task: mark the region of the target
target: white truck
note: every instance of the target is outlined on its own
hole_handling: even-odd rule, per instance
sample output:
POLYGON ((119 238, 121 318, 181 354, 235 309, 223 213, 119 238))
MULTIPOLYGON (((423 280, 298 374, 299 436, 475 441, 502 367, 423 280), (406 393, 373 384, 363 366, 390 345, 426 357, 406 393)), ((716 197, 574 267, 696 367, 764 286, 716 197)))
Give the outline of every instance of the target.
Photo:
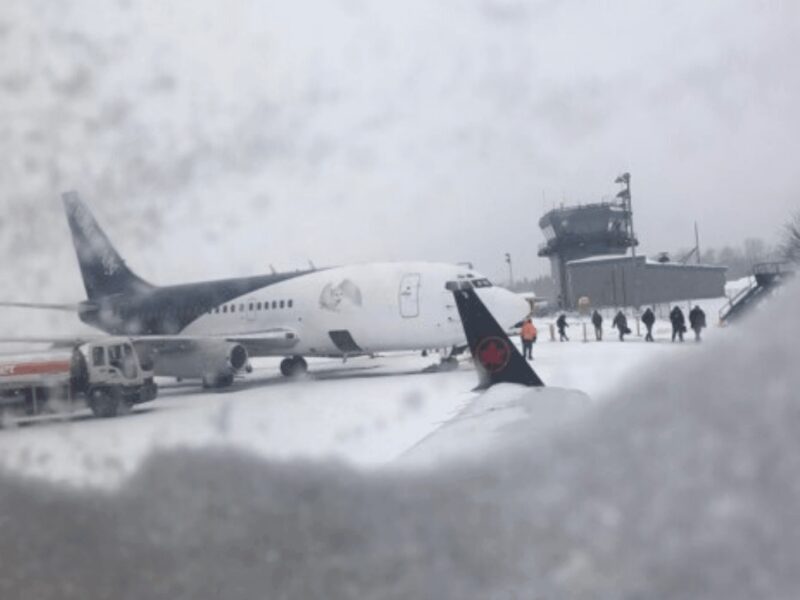
POLYGON ((78 344, 74 347, 21 355, 0 355, 0 418, 9 415, 34 415, 71 408, 78 401, 84 401, 97 417, 111 417, 128 412, 133 405, 149 401, 157 397, 157 387, 153 379, 152 364, 143 364, 129 339, 122 337, 108 337, 78 344))

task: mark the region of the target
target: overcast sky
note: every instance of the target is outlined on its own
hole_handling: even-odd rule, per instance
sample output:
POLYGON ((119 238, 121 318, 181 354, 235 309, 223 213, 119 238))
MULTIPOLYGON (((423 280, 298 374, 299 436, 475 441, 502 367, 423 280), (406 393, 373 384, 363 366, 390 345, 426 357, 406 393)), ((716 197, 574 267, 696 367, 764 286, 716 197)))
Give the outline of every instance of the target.
POLYGON ((694 220, 698 220, 705 247, 737 243, 749 236, 773 238, 791 211, 800 207, 800 175, 797 168, 800 131, 800 2, 780 1, 408 0, 394 3, 359 0, 311 1, 121 0, 117 3, 5 0, 0 7, 0 152, 0 200, 4 259, 52 272, 63 295, 82 291, 57 195, 65 189, 78 188, 134 268, 159 283, 264 272, 272 263, 277 269, 357 261, 415 259, 471 262, 497 280, 506 277, 503 253, 512 252, 517 276, 547 273, 549 264, 536 256, 541 214, 556 203, 592 202, 616 193, 615 175, 631 171, 636 230, 647 254, 692 245, 694 220), (21 241, 29 246, 23 256, 15 250, 21 241))

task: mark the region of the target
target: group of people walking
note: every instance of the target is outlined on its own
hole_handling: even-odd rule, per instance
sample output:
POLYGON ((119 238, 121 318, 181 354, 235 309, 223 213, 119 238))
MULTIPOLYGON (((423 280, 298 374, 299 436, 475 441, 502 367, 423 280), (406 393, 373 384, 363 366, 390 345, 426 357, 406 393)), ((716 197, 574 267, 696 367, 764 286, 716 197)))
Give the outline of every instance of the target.
MULTIPOLYGON (((670 319, 672 326, 672 341, 679 339, 682 343, 684 340, 684 334, 687 330, 684 313, 679 306, 675 306, 670 313, 670 319)), ((701 341, 701 332, 706 326, 706 317, 705 313, 699 306, 695 306, 689 313, 689 326, 695 333, 695 338, 697 342, 701 341)))
MULTIPOLYGON (((680 307, 675 305, 669 315, 672 328, 672 341, 684 342, 684 335, 687 330, 684 313, 680 307)), ((537 331, 530 318, 524 321, 521 332, 523 351, 525 358, 532 359, 532 347, 537 338, 537 331)), ((689 313, 689 326, 694 331, 696 341, 701 341, 701 332, 706 326, 706 314, 697 304, 689 313)), ((624 341, 626 335, 632 334, 626 315, 620 309, 615 316, 612 322, 612 327, 618 331, 619 341, 624 341)), ((640 318, 646 330, 645 341, 654 343, 653 330, 656 320, 656 314, 649 306, 642 314, 640 318)), ((603 317, 598 310, 594 310, 591 319, 597 341, 603 341, 603 317)), ((561 342, 570 341, 566 331, 569 327, 566 314, 562 313, 555 322, 561 342)))

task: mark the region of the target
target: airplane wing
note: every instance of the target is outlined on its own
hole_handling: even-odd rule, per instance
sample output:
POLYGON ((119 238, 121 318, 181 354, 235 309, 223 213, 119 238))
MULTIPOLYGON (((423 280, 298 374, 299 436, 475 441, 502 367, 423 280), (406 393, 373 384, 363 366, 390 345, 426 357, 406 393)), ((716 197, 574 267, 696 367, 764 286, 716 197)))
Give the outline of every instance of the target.
MULTIPOLYGON (((174 353, 193 350, 210 341, 226 341, 243 345, 250 355, 277 354, 287 352, 298 343, 299 339, 294 331, 286 328, 275 328, 252 333, 206 336, 173 334, 175 335, 134 335, 128 337, 139 350, 161 353, 174 353)), ((82 336, 22 336, 0 337, 0 343, 51 344, 57 346, 73 346, 98 339, 109 337, 103 334, 82 336)))
POLYGON ((28 308, 48 310, 56 310, 70 312, 79 312, 87 308, 87 303, 45 303, 23 302, 12 302, 2 301, 0 303, 0 307, 9 308, 28 308))
POLYGON ((132 341, 139 351, 162 353, 176 353, 193 350, 210 341, 225 341, 242 345, 250 355, 278 354, 284 351, 288 352, 292 348, 298 343, 299 339, 293 330, 282 328, 276 328, 252 333, 206 336, 177 334, 173 335, 151 335, 131 336, 132 341))

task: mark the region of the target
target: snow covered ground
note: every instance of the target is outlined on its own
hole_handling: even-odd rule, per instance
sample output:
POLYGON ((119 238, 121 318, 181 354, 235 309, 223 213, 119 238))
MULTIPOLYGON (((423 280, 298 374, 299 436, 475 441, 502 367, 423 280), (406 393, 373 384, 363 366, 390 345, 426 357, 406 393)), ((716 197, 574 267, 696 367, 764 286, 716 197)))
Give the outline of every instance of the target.
MULTIPOLYGON (((254 359, 255 371, 229 390, 209 393, 190 383, 162 382, 160 399, 137 408, 130 417, 96 421, 85 409, 66 419, 38 418, 0 432, 0 466, 12 472, 63 483, 113 487, 132 474, 152 451, 181 447, 230 446, 275 459, 337 459, 362 467, 376 467, 391 463, 470 405, 479 395, 473 391, 477 378, 468 359, 462 361, 459 371, 428 373, 424 370, 439 360, 434 354, 426 358, 414 354, 398 354, 380 357, 352 359, 345 364, 337 360, 312 360, 310 377, 302 381, 286 381, 278 372, 278 359, 254 359)), ((573 322, 570 343, 549 342, 547 338, 547 322, 541 322, 540 342, 535 347, 534 367, 548 386, 581 390, 596 403, 657 369, 668 356, 698 353, 701 347, 691 343, 676 346, 668 342, 668 324, 660 321, 656 328, 658 343, 648 345, 635 336, 620 344, 609 330, 604 343, 583 343, 581 323, 573 322)), ((726 333, 712 327, 708 333, 712 337, 726 333)))

